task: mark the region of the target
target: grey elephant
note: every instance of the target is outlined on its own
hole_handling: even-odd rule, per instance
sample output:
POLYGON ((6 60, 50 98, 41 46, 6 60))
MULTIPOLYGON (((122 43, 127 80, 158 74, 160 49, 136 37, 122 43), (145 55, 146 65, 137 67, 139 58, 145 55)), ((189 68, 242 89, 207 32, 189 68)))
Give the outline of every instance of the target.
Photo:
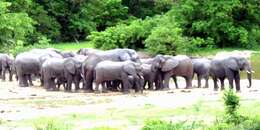
POLYGON ((192 61, 194 74, 193 77, 196 73, 198 82, 198 88, 202 87, 201 86, 201 81, 203 77, 205 80, 205 88, 208 88, 209 86, 208 82, 209 76, 210 66, 211 60, 210 60, 206 58, 193 58, 192 61))
MULTIPOLYGON (((40 76, 41 68, 41 66, 45 60, 51 57, 62 58, 64 57, 61 54, 61 53, 54 49, 34 49, 30 51, 18 54, 15 59, 15 68, 17 75, 20 87, 27 87, 29 86, 28 81, 30 81, 31 77, 31 75, 40 76)), ((32 82, 30 82, 30 85, 33 86, 32 82)))
POLYGON ((77 55, 75 53, 71 52, 62 52, 63 59, 64 58, 75 57, 77 55))
POLYGON ((10 72, 9 73, 9 81, 12 81, 12 77, 14 72, 13 67, 14 63, 14 59, 9 56, 10 55, 0 53, 0 78, 1 76, 3 81, 4 80, 6 79, 6 71, 10 72))
POLYGON ((164 62, 164 59, 162 59, 158 57, 156 58, 151 58, 145 59, 141 59, 142 66, 142 70, 144 79, 144 85, 143 87, 145 88, 147 82, 148 84, 148 88, 149 90, 153 90, 154 88, 154 83, 157 90, 158 89, 159 89, 161 85, 162 81, 162 79, 161 70, 160 72, 162 62, 164 62))
MULTIPOLYGON (((141 90, 142 92, 140 81, 142 75, 141 72, 141 67, 140 63, 136 63, 131 61, 127 61, 121 62, 112 61, 104 60, 106 61, 102 61, 97 64, 94 70, 95 74, 95 78, 94 76, 95 82, 96 83, 95 90, 97 91, 100 84, 103 84, 107 81, 111 81, 118 80, 122 81, 123 87, 123 91, 124 93, 128 93, 129 92, 129 88, 132 88, 131 84, 129 80, 129 76, 131 76, 133 77, 133 81, 136 82, 137 91, 141 90)), ((104 90, 107 90, 104 88, 104 84, 103 86, 104 90)))
POLYGON ((64 58, 66 59, 55 58, 51 58, 45 61, 42 66, 42 77, 44 80, 44 84, 46 89, 49 90, 57 90, 55 82, 55 79, 59 81, 56 82, 61 83, 66 82, 65 89, 66 90, 71 91, 71 87, 73 82, 75 83, 75 89, 77 90, 79 89, 79 85, 82 77, 81 76, 81 67, 82 63, 85 59, 84 57, 74 56, 76 57, 64 58))
MULTIPOLYGON (((169 81, 171 77, 175 77, 176 79, 176 76, 180 76, 185 78, 186 84, 186 88, 191 88, 192 86, 192 85, 193 67, 191 59, 187 56, 183 55, 172 56, 166 55, 159 55, 156 57, 161 57, 166 59, 164 60, 166 61, 162 62, 162 68, 161 68, 163 80, 163 88, 160 89, 169 89, 169 81)), ((177 79, 175 82, 177 86, 176 85, 176 89, 178 87, 177 83, 177 79)))
POLYGON ((102 50, 95 49, 89 48, 82 48, 78 50, 77 53, 77 54, 82 55, 83 55, 87 56, 98 52, 102 52, 102 50))
POLYGON ((236 91, 240 92, 240 71, 245 70, 247 73, 247 77, 249 82, 249 86, 247 87, 251 87, 252 83, 252 69, 250 64, 248 60, 245 58, 241 56, 229 56, 225 57, 215 57, 211 62, 210 72, 210 76, 213 78, 214 84, 214 90, 218 90, 218 86, 217 83, 218 79, 220 80, 221 84, 221 88, 223 91, 224 87, 224 82, 225 78, 228 78, 229 84, 229 85, 233 90, 233 83, 235 80, 236 90, 236 91))
POLYGON ((92 85, 94 77, 93 74, 94 69, 98 63, 105 60, 116 61, 124 61, 129 60, 133 61, 140 62, 140 60, 137 53, 134 50, 130 49, 112 49, 114 50, 102 51, 89 55, 85 61, 82 66, 82 70, 84 82, 84 89, 87 91, 93 91, 93 89, 92 85))

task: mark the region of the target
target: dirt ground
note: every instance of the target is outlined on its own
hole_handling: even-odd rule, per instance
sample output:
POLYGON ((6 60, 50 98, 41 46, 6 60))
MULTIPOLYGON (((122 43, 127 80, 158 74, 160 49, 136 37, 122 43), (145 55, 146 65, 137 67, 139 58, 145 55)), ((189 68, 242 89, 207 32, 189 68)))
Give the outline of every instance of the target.
MULTIPOLYGON (((106 109, 113 108, 129 109, 130 108, 137 108, 146 104, 149 104, 165 108, 175 108, 190 105, 202 99, 207 100, 220 100, 222 94, 218 91, 213 91, 213 85, 211 80, 210 82, 210 88, 176 89, 175 90, 173 82, 170 86, 172 90, 164 91, 146 91, 142 94, 137 94, 133 92, 130 94, 125 95, 118 92, 111 92, 103 94, 99 94, 79 92, 65 92, 63 91, 49 92, 42 88, 38 86, 24 88, 18 87, 16 81, 12 82, 5 81, 7 82, 0 81, 0 119, 4 121, 10 122, 28 119, 33 119, 39 117, 51 115, 52 116, 58 116, 77 112, 78 113, 101 113, 106 111, 106 109), (41 100, 38 102, 32 103, 30 102, 37 99, 41 100), (41 103, 45 101, 50 103, 41 103)), ((242 99, 260 101, 260 80, 255 79, 252 83, 252 88, 247 88, 248 83, 247 80, 241 80, 242 91, 239 94, 242 99)), ((178 82, 181 87, 186 86, 184 81, 181 77, 178 82)), ((89 125, 86 127, 95 127, 92 125, 99 125, 97 121, 96 124, 89 125)), ((197 84, 197 80, 193 80, 193 85, 197 84)), ((1 127, 0 123, 0 130, 8 128, 6 127, 1 127)), ((79 127, 85 127, 84 125, 79 127)), ((227 81, 224 82, 227 84, 227 81)), ((19 128, 15 128, 16 130, 19 128)))

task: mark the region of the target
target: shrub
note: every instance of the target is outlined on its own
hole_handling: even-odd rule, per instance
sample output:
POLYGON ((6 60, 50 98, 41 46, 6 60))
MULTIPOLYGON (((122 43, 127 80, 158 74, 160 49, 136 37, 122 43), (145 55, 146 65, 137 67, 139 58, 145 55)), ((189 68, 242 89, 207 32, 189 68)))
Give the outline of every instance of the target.
POLYGON ((69 130, 71 129, 71 125, 69 124, 67 124, 61 121, 49 118, 42 118, 34 122, 34 128, 37 130, 69 130))

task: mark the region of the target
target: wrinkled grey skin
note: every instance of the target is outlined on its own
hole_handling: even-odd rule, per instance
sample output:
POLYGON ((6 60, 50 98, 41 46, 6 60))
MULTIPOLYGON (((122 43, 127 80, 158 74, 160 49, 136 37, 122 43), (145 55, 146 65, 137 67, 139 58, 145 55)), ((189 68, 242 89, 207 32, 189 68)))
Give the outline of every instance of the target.
POLYGON ((88 56, 89 55, 94 54, 98 52, 102 52, 102 50, 95 49, 89 48, 83 48, 79 50, 78 49, 77 54, 82 55, 88 56))
POLYGON ((152 58, 145 59, 141 59, 141 64, 147 64, 142 66, 143 70, 144 82, 144 88, 146 84, 148 81, 148 89, 152 89, 151 90, 155 87, 154 86, 153 84, 155 83, 156 90, 163 88, 162 73, 161 69, 162 67, 162 63, 164 63, 166 58, 161 55, 157 55, 156 57, 152 58))
POLYGON ((225 57, 217 57, 213 59, 212 59, 211 63, 210 72, 210 76, 212 76, 214 83, 214 90, 217 91, 218 89, 217 80, 219 79, 221 82, 221 90, 225 89, 224 88, 224 79, 227 78, 228 78, 229 82, 229 86, 233 89, 233 83, 235 80, 236 90, 236 91, 240 91, 240 71, 244 70, 247 71, 247 75, 249 83, 249 86, 247 87, 251 87, 252 81, 252 69, 250 64, 246 58, 239 56, 229 56, 225 57))
MULTIPOLYGON (((94 78, 96 83, 95 90, 96 92, 98 89, 99 85, 103 83, 103 85, 105 81, 111 81, 118 80, 122 81, 123 87, 123 92, 125 93, 129 93, 129 88, 133 88, 132 87, 128 78, 130 77, 128 76, 133 76, 134 82, 138 85, 135 87, 138 87, 137 90, 142 90, 141 84, 135 81, 140 81, 141 75, 141 67, 140 63, 136 63, 131 61, 118 62, 112 61, 105 60, 107 61, 102 61, 97 64, 94 70, 95 76, 94 78)), ((105 88, 102 89, 106 91, 106 88, 105 88)), ((104 87, 104 85, 102 86, 104 87)))
POLYGON ((84 89, 88 91, 93 91, 92 82, 93 84, 93 73, 94 69, 98 63, 105 60, 116 61, 126 61, 128 60, 140 62, 140 60, 137 54, 134 50, 130 49, 115 49, 111 50, 98 52, 94 54, 88 55, 87 59, 85 61, 82 66, 82 71, 84 82, 84 89))
POLYGON ((6 76, 6 71, 10 72, 9 73, 9 81, 12 81, 13 71, 14 59, 12 59, 9 55, 0 53, 0 77, 3 78, 1 79, 5 81, 6 77, 5 74, 6 76))
POLYGON ((30 84, 32 86, 33 86, 32 82, 29 80, 31 80, 31 75, 33 74, 36 76, 40 76, 41 68, 41 66, 45 60, 51 57, 62 58, 63 58, 62 54, 58 51, 56 49, 48 48, 46 49, 34 49, 28 52, 25 52, 17 55, 15 59, 15 68, 18 78, 20 88, 21 87, 27 87, 29 86, 28 81, 30 81, 30 84))
POLYGON ((71 91, 72 82, 76 83, 75 84, 75 89, 78 90, 79 88, 80 81, 82 77, 81 76, 81 67, 82 63, 85 59, 85 56, 74 56, 76 57, 71 57, 63 59, 57 58, 51 58, 45 61, 42 66, 42 75, 44 80, 44 84, 47 90, 56 90, 55 79, 59 81, 56 82, 60 83, 58 85, 64 82, 68 83, 65 86, 65 90, 71 91))
POLYGON ((211 61, 209 59, 205 58, 196 58, 192 59, 192 61, 194 74, 193 77, 196 73, 198 82, 198 88, 202 87, 201 86, 201 81, 203 77, 205 80, 205 88, 208 88, 209 85, 208 84, 209 75, 210 67, 210 63, 211 61))
MULTIPOLYGON (((183 55, 172 56, 164 55, 165 56, 160 55, 157 57, 162 57, 165 59, 165 63, 164 61, 161 66, 162 66, 161 71, 162 71, 163 83, 163 88, 161 89, 169 89, 169 81, 171 77, 174 77, 176 79, 176 76, 180 76, 185 78, 186 82, 186 88, 191 88, 192 86, 192 85, 193 67, 191 59, 187 56, 183 55)), ((177 85, 177 79, 176 81, 175 79, 175 84, 177 85)), ((175 87, 177 88, 177 86, 175 87)))
POLYGON ((75 57, 77 55, 75 53, 71 52, 62 52, 63 59, 64 58, 75 57))
POLYGON ((145 88, 147 82, 148 84, 148 88, 149 90, 153 90, 154 88, 154 82, 156 85, 157 80, 158 82, 157 77, 159 73, 160 75, 159 68, 159 63, 158 66, 151 64, 142 64, 141 67, 142 65, 142 69, 144 80, 144 84, 143 88, 145 88))

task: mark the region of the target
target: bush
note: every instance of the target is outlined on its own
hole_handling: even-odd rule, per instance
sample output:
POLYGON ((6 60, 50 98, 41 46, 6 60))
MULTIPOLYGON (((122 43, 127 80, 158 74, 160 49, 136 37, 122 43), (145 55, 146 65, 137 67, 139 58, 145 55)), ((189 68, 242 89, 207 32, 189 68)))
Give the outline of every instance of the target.
POLYGON ((238 124, 241 122, 242 118, 243 117, 239 115, 238 110, 240 105, 239 101, 239 97, 236 94, 232 89, 227 89, 229 90, 225 90, 223 96, 225 111, 225 120, 227 123, 231 123, 238 124))
POLYGON ((72 126, 69 124, 64 123, 64 122, 49 118, 42 118, 34 122, 34 128, 37 130, 70 130, 72 126))

